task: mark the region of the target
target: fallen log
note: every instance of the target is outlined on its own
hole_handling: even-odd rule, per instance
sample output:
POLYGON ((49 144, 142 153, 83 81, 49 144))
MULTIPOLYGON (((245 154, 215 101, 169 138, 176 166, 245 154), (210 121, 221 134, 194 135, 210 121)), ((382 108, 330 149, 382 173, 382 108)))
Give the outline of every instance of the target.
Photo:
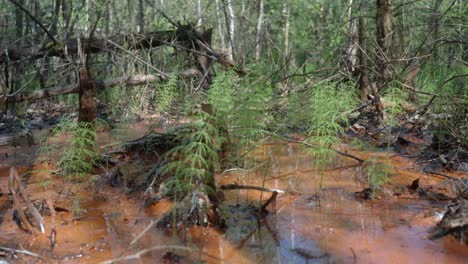
MULTIPOLYGON (((68 85, 51 87, 34 91, 17 93, 5 96, 3 95, 0 96, 0 101, 4 100, 8 103, 20 102, 21 101, 43 99, 60 95, 65 95, 79 92, 79 84, 70 84, 68 85)), ((102 81, 98 81, 94 80, 92 81, 97 89, 105 89, 120 85, 134 86, 158 82, 165 81, 165 78, 155 75, 136 74, 134 75, 102 81)), ((188 69, 179 73, 179 77, 185 79, 189 79, 193 77, 199 77, 201 74, 197 69, 188 69)))
MULTIPOLYGON (((152 32, 144 34, 132 34, 134 33, 116 35, 100 39, 96 38, 74 39, 69 39, 56 44, 25 46, 14 46, 7 48, 2 48, 2 53, 0 56, 0 64, 4 63, 7 61, 32 60, 39 59, 45 57, 64 57, 68 55, 72 55, 77 54, 80 49, 86 54, 112 51, 118 49, 112 42, 121 46, 125 46, 129 49, 142 49, 161 46, 170 43, 183 43, 190 42, 195 32, 191 32, 180 30, 171 30, 152 32)), ((197 32, 197 36, 202 33, 197 32)))

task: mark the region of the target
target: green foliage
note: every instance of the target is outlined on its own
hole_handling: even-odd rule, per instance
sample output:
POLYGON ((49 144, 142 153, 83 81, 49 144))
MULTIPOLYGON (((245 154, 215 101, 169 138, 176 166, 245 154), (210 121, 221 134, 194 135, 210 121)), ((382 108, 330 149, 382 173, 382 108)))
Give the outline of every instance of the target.
POLYGON ((77 123, 72 121, 71 117, 65 115, 60 124, 51 131, 51 135, 45 139, 40 150, 40 159, 51 162, 57 159, 59 160, 58 165, 60 168, 62 173, 70 179, 77 180, 84 180, 86 175, 92 171, 97 160, 97 149, 95 128, 97 123, 102 121, 98 120, 94 123, 77 123))
POLYGON ((312 150, 316 160, 325 163, 329 162, 334 154, 329 147, 341 141, 339 136, 344 133, 343 127, 348 123, 347 112, 354 108, 358 104, 356 92, 351 85, 330 83, 324 83, 313 87, 312 90, 304 92, 301 94, 292 95, 294 100, 298 100, 300 102, 290 101, 290 111, 288 119, 293 120, 294 116, 299 116, 306 128, 309 136, 307 140, 322 147, 312 150))
POLYGON ((367 176, 370 187, 373 192, 379 189, 381 185, 382 185, 388 182, 389 180, 388 176, 392 168, 389 164, 388 160, 385 161, 379 160, 376 158, 373 158, 366 160, 363 165, 364 165, 364 171, 367 176))
POLYGON ((219 162, 217 152, 220 148, 221 140, 218 136, 218 132, 216 127, 212 125, 214 121, 212 117, 204 113, 201 113, 201 118, 188 125, 186 133, 179 134, 180 145, 167 152, 164 157, 165 163, 160 169, 160 174, 171 176, 164 186, 170 193, 177 194, 177 197, 183 197, 185 194, 194 189, 197 184, 201 184, 205 188, 208 193, 212 193, 216 190, 212 189, 214 182, 214 171, 218 166, 219 162))
POLYGON ((97 157, 97 147, 96 140, 95 124, 82 122, 77 125, 73 132, 73 135, 68 146, 63 149, 60 161, 60 167, 65 175, 70 177, 72 179, 76 179, 81 180, 93 170, 97 157))
POLYGON ((245 144, 256 140, 261 130, 266 128, 273 118, 269 112, 272 98, 272 91, 271 86, 258 82, 257 78, 253 75, 247 76, 239 82, 235 82, 235 76, 233 72, 228 72, 219 75, 215 78, 212 86, 209 92, 208 97, 209 101, 213 108, 218 124, 226 124, 230 129, 232 137, 239 141, 240 144, 245 144))
POLYGON ((170 77, 168 81, 163 84, 159 87, 159 93, 157 97, 157 105, 158 109, 162 112, 169 112, 172 105, 177 97, 178 93, 178 80, 177 73, 173 73, 170 77))

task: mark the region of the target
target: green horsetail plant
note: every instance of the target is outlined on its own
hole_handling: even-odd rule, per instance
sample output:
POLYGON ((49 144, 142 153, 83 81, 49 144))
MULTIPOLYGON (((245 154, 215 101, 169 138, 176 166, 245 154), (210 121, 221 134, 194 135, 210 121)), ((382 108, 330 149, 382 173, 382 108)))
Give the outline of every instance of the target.
POLYGON ((97 160, 97 148, 95 127, 95 123, 80 122, 74 130, 69 145, 64 148, 60 161, 60 167, 65 175, 71 179, 83 180, 84 176, 92 171, 97 160))
MULTIPOLYGON (((253 149, 262 130, 266 128, 270 123, 272 119, 270 112, 272 93, 271 86, 259 82, 252 76, 246 76, 243 80, 235 81, 235 73, 231 71, 221 73, 214 78, 213 83, 208 94, 208 99, 213 108, 216 121, 219 127, 223 127, 229 130, 230 137, 238 143, 237 146, 243 147, 241 156, 246 156, 244 155, 253 149)), ((240 154, 239 149, 230 154, 240 154)))
MULTIPOLYGON (((356 92, 351 85, 330 83, 323 83, 312 88, 312 90, 304 93, 304 97, 309 105, 301 103, 306 107, 302 109, 308 131, 308 138, 305 140, 320 147, 311 150, 314 157, 316 172, 316 176, 319 170, 331 163, 336 153, 331 149, 331 146, 340 142, 340 137, 344 132, 344 128, 348 123, 348 118, 346 114, 355 107, 358 103, 356 92)), ((317 187, 317 191, 322 190, 323 175, 321 175, 319 183, 317 187)))
POLYGON ((364 167, 364 171, 367 176, 369 184, 373 194, 380 188, 380 186, 388 182, 389 180, 388 176, 392 168, 388 160, 380 160, 376 158, 372 158, 365 161, 363 165, 364 167))
POLYGON ((159 93, 157 97, 158 109, 162 112, 169 112, 171 107, 176 99, 178 95, 178 77, 177 73, 172 73, 168 81, 161 85, 160 85, 159 89, 159 93))
POLYGON ((193 190, 195 186, 200 184, 205 188, 206 192, 213 194, 215 191, 214 186, 214 170, 219 167, 218 151, 223 140, 218 135, 218 130, 214 125, 213 117, 207 114, 202 112, 200 119, 195 121, 188 125, 186 133, 182 133, 179 137, 181 144, 167 152, 164 157, 166 163, 160 168, 160 174, 171 176, 165 184, 165 188, 171 193, 179 197, 184 197, 184 195, 193 190))

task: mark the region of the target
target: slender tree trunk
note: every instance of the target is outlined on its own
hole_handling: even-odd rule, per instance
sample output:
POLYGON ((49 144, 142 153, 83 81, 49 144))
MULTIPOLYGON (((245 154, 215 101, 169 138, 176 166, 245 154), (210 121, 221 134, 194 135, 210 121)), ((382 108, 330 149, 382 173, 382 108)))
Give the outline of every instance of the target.
POLYGON ((197 5, 197 12, 198 18, 197 23, 197 27, 201 27, 201 26, 203 23, 203 15, 202 4, 201 0, 198 0, 197 5))
MULTIPOLYGON (((435 42, 439 39, 440 21, 440 16, 441 14, 439 9, 442 2, 442 0, 436 0, 434 4, 434 6, 432 20, 431 27, 432 25, 432 33, 433 43, 437 43, 435 42)), ((432 52, 433 58, 434 61, 438 61, 439 57, 438 50, 437 46, 434 46, 434 48, 432 52)))
POLYGON ((358 29, 359 27, 358 36, 358 41, 359 45, 358 50, 358 58, 359 64, 358 71, 360 75, 359 78, 359 85, 361 92, 361 100, 366 101, 367 101, 368 93, 368 88, 367 65, 367 57, 365 53, 366 48, 365 35, 365 24, 364 19, 361 15, 359 18, 359 22, 358 29))
POLYGON ((225 42, 225 41, 223 29, 222 24, 223 26, 221 15, 220 9, 219 0, 216 0, 215 3, 216 7, 216 11, 218 28, 218 32, 220 37, 221 43, 221 47, 224 53, 225 47, 226 49, 225 42))
POLYGON ((128 13, 129 17, 129 28, 130 32, 135 32, 135 24, 136 26, 135 19, 134 2, 134 0, 127 0, 128 13))
POLYGON ((61 1, 59 0, 55 0, 54 3, 54 14, 52 23, 50 31, 52 35, 56 36, 58 31, 57 28, 57 24, 59 16, 60 11, 61 1))
POLYGON ((287 58, 289 57, 289 35, 290 21, 289 23, 290 11, 289 3, 287 0, 284 2, 283 9, 283 15, 285 20, 284 29, 284 57, 287 58))
POLYGON ((74 34, 73 33, 73 29, 70 29, 70 19, 72 12, 72 8, 70 7, 70 3, 67 3, 69 2, 65 0, 63 1, 62 2, 62 17, 64 25, 65 39, 68 39, 70 35, 74 34))
POLYGON ((376 0, 377 39, 378 49, 377 56, 379 67, 378 71, 380 75, 377 79, 377 82, 373 82, 371 85, 374 102, 375 110, 380 123, 383 124, 384 117, 383 114, 383 107, 380 95, 380 92, 385 82, 391 79, 388 63, 392 57, 391 50, 393 34, 392 15, 392 11, 391 0, 376 0))
POLYGON ((264 11, 264 2, 263 0, 259 0, 259 13, 257 26, 256 43, 256 54, 255 58, 257 62, 260 60, 261 50, 261 42, 262 30, 264 11))
MULTIPOLYGON (((22 39, 23 35, 23 12, 19 7, 15 6, 15 13, 16 31, 16 38, 18 39, 22 39)), ((18 3, 22 6, 24 6, 24 0, 19 0, 18 3)))
POLYGON ((93 82, 89 80, 88 72, 86 68, 82 68, 80 71, 79 97, 79 111, 78 122, 86 122, 91 123, 95 121, 96 117, 96 105, 95 101, 96 97, 96 90, 95 86, 93 82))
POLYGON ((228 51, 228 58, 233 61, 235 34, 235 16, 234 9, 232 4, 232 0, 227 0, 227 7, 229 14, 227 17, 228 33, 229 40, 228 51))
POLYGON ((357 46, 359 37, 358 30, 358 24, 355 17, 354 12, 356 11, 355 4, 354 0, 349 0, 349 5, 348 18, 350 22, 348 34, 347 46, 345 52, 345 64, 348 70, 354 75, 358 74, 357 70, 358 58, 358 53, 359 47, 357 46))
POLYGON ((140 33, 144 33, 145 20, 144 15, 144 0, 139 0, 138 11, 138 32, 140 33))
POLYGON ((377 16, 376 18, 377 22, 377 43, 379 47, 378 58, 379 62, 380 84, 379 86, 380 88, 383 82, 390 79, 390 73, 387 64, 392 57, 391 50, 393 32, 392 25, 392 11, 391 0, 376 0, 376 4, 377 16))

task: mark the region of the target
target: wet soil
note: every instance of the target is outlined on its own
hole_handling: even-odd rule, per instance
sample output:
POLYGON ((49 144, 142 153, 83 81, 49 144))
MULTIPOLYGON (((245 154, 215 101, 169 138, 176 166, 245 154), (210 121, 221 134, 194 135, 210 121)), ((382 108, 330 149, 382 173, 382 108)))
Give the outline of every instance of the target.
MULTIPOLYGON (((272 143, 258 147, 249 157, 247 162, 256 168, 251 170, 234 170, 217 176, 219 185, 233 183, 261 186, 286 190, 291 193, 279 195, 274 205, 267 208, 270 212, 262 221, 259 228, 250 228, 254 231, 238 240, 210 227, 198 227, 182 228, 175 231, 153 227, 130 246, 132 241, 153 221, 171 211, 172 202, 164 199, 144 210, 142 193, 129 193, 124 189, 91 183, 73 184, 47 172, 54 169, 35 161, 38 146, 19 148, 2 148, 0 152, 9 153, 8 158, 2 160, 0 167, 0 186, 3 194, 0 198, 0 246, 14 248, 21 246, 46 258, 43 262, 86 263, 96 263, 141 252, 140 259, 124 260, 118 263, 192 263, 200 261, 208 263, 466 263, 468 259, 468 247, 460 244, 450 236, 434 241, 428 239, 428 231, 440 220, 437 216, 445 210, 446 202, 412 196, 394 196, 393 192, 383 193, 379 199, 364 201, 356 199, 354 193, 368 187, 363 167, 356 165, 355 161, 338 157, 327 167, 317 171, 314 160, 306 148, 296 144, 272 143), (7 189, 8 170, 9 166, 16 166, 23 177, 27 192, 33 200, 52 199, 56 206, 68 210, 59 212, 55 218, 56 246, 51 250, 50 236, 53 219, 49 216, 45 217, 47 229, 45 234, 28 234, 20 230, 13 220, 13 208, 8 200, 7 189)), ((421 188, 439 185, 443 180, 420 172, 413 160, 399 156, 391 155, 388 161, 394 167, 390 175, 391 184, 385 186, 390 190, 400 190, 419 178, 421 188)), ((259 204, 269 198, 270 194, 252 190, 225 191, 226 202, 233 204, 259 204)), ((389 154, 385 152, 365 152, 343 144, 342 149, 364 158, 377 157, 384 158, 389 154)), ((146 133, 147 124, 141 123, 128 132, 127 139, 135 138, 146 133)), ((98 139, 101 145, 117 141, 112 134, 101 132, 98 139)), ((13 262, 24 263, 40 259, 19 254, 13 262)), ((450 175, 457 177, 468 176, 454 173, 450 175)), ((95 174, 94 179, 101 177, 95 174)))

